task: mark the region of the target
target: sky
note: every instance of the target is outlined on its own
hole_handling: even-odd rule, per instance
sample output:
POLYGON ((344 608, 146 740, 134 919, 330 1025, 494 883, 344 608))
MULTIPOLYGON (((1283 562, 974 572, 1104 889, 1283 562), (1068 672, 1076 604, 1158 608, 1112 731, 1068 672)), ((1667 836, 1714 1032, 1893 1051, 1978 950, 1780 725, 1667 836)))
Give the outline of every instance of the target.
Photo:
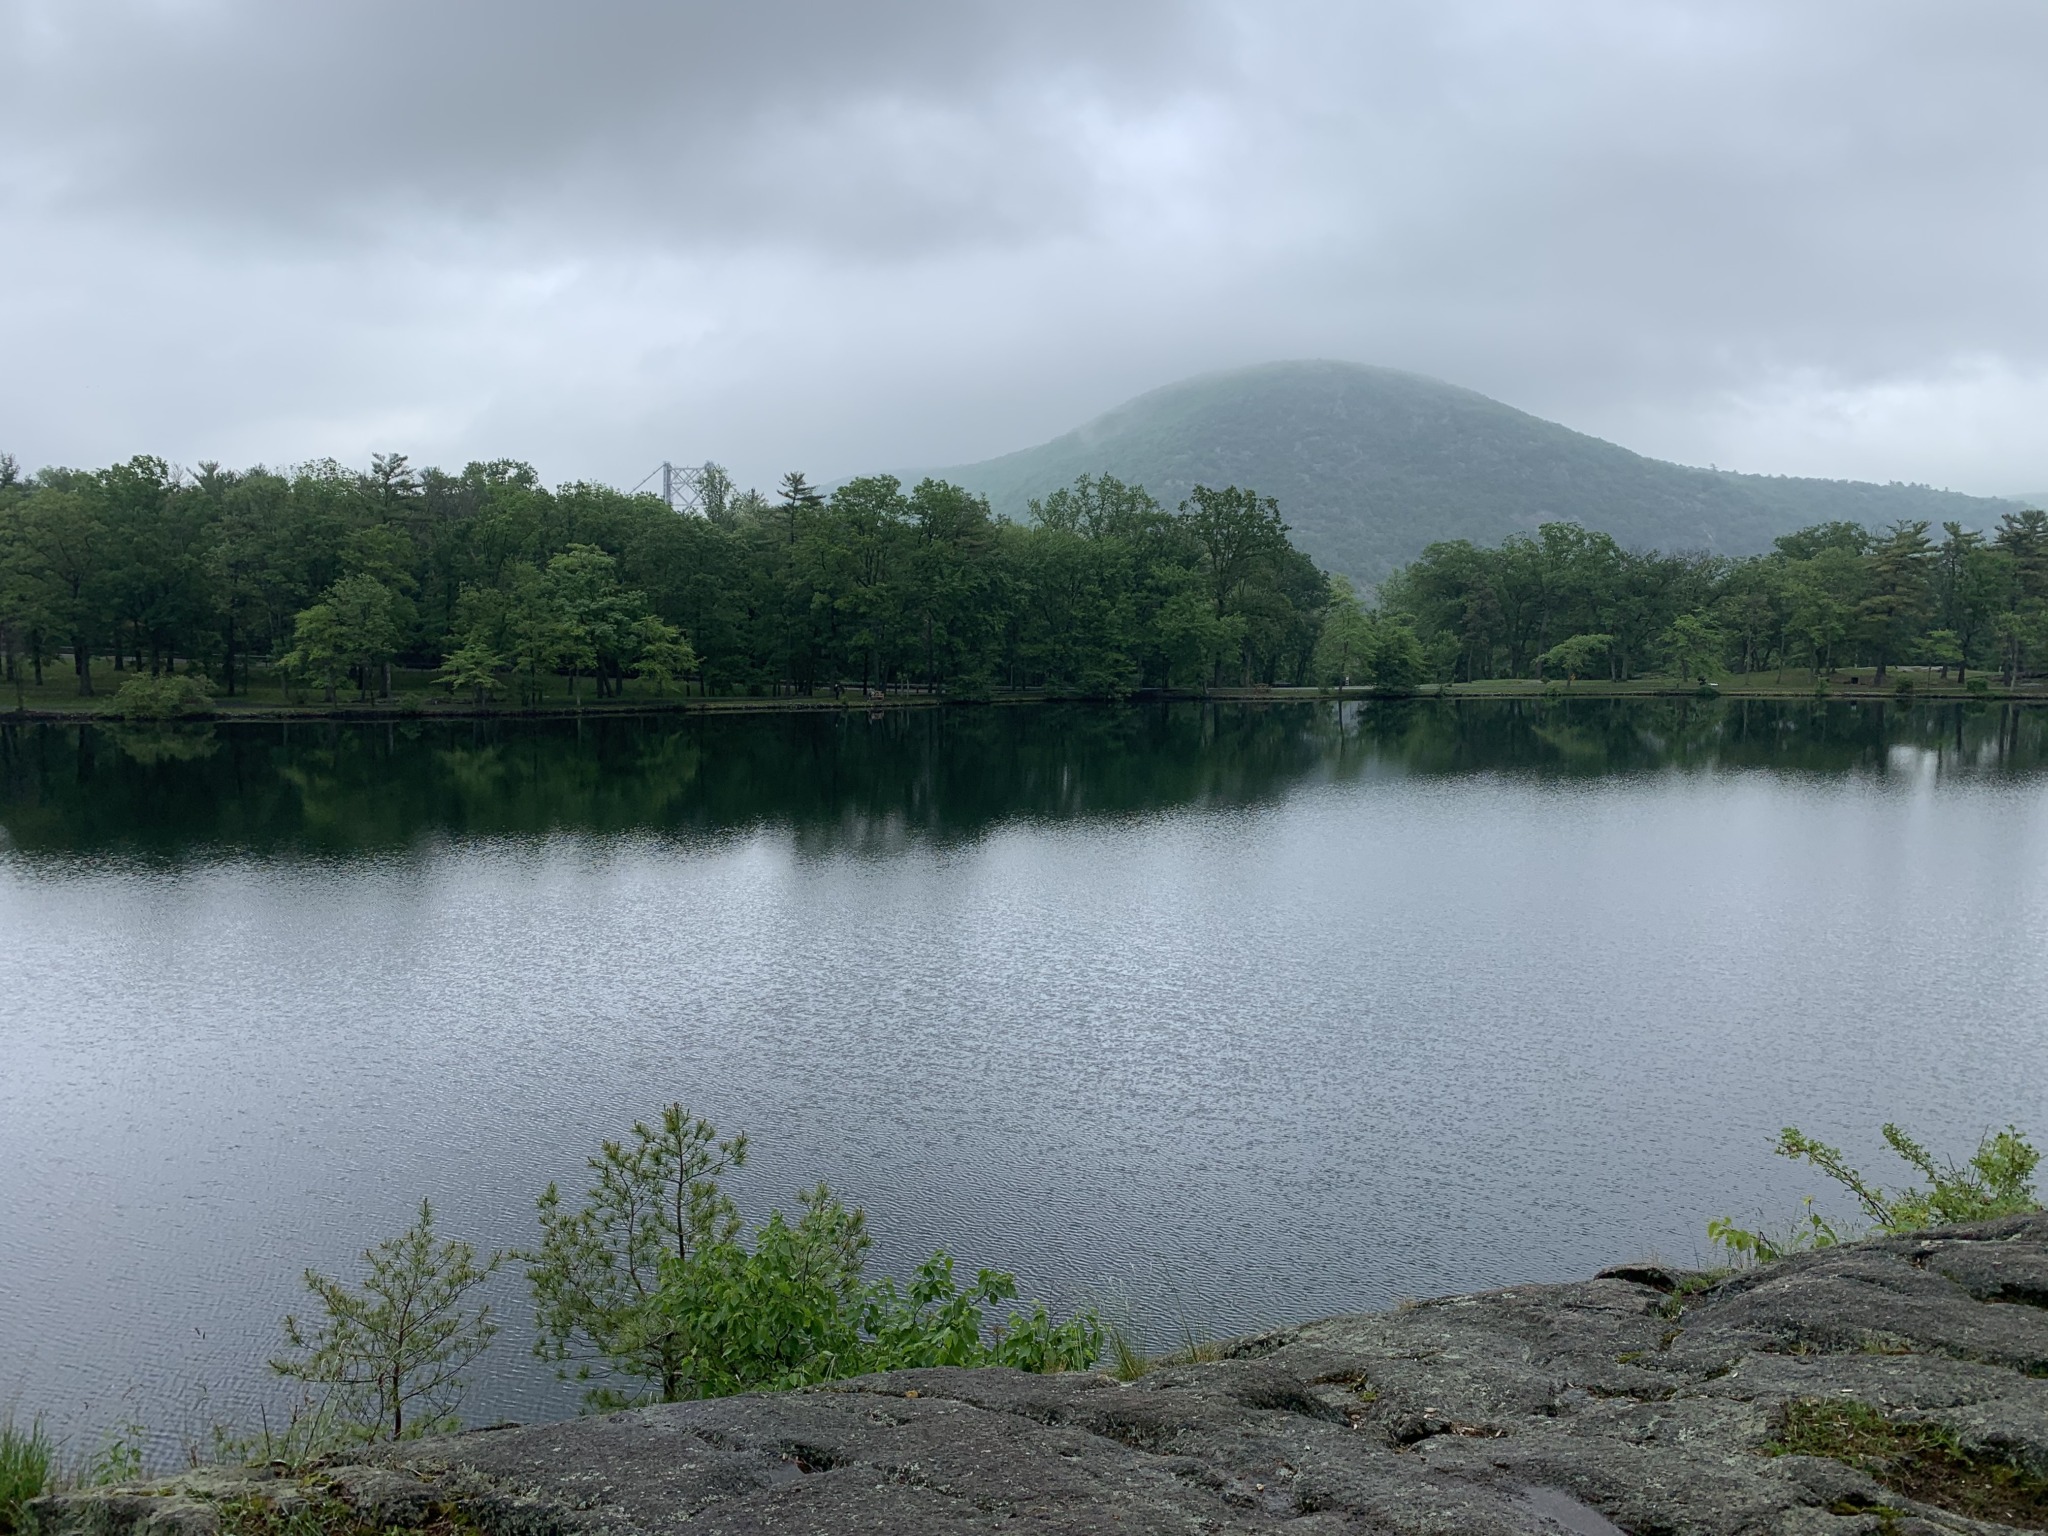
POLYGON ((1429 373, 1660 458, 1762 472, 1916 481, 1991 495, 2048 488, 2048 110, 2048 6, 2033 0, 871 0, 0 0, 0 445, 27 464, 97 465, 140 452, 238 465, 408 452, 417 464, 518 457, 546 476, 632 485, 662 460, 724 462, 744 484, 977 460, 1053 436, 1141 391, 1196 373, 1287 357, 1335 357, 1429 373))

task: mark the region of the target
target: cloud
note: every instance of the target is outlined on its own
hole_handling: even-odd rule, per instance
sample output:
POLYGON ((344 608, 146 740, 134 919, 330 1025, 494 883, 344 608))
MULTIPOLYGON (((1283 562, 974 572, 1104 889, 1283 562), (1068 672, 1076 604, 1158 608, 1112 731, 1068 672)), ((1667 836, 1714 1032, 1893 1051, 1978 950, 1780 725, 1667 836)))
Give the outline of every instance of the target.
POLYGON ((433 225, 476 226, 568 246, 595 239, 704 249, 740 243, 906 250, 1072 222, 1093 186, 1087 117, 1112 100, 1141 115, 1179 92, 1176 66, 1200 41, 1199 9, 1168 4, 912 3, 908 0, 755 0, 747 5, 614 0, 574 5, 498 0, 373 0, 285 7, 251 0, 67 0, 13 5, 6 32, 24 66, 4 114, 8 138, 26 161, 54 169, 60 207, 85 216, 114 209, 181 224, 321 242, 403 243, 433 225))
POLYGON ((1726 0, 1453 0, 1361 6, 1341 0, 1048 0, 1029 7, 962 0, 757 0, 753 3, 157 0, 0 0, 0 208, 1 434, 30 461, 96 462, 142 449, 241 462, 402 448, 423 459, 527 456, 549 474, 632 480, 662 456, 720 456, 748 479, 966 459, 1023 445, 1186 371, 1285 356, 1343 356, 1434 373, 1645 450, 1696 462, 1996 488, 2048 482, 2034 411, 2048 367, 2048 318, 2034 270, 2048 229, 2048 129, 2032 105, 2048 15, 2038 4, 1726 0))

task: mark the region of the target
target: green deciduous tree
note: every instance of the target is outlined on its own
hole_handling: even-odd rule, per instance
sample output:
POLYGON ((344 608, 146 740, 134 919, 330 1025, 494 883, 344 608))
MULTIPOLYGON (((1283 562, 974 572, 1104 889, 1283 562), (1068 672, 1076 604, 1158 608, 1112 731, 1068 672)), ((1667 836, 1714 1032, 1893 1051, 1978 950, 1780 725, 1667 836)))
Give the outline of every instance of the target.
POLYGON ((2026 601, 1997 615, 1993 621, 1993 634, 1999 645, 2005 680, 2008 686, 2015 684, 2030 662, 2048 654, 2048 605, 2037 601, 2026 601))
POLYGON ((549 561, 543 583, 543 599, 551 608, 557 639, 556 664, 568 672, 573 698, 578 676, 586 672, 594 678, 600 698, 614 692, 632 656, 641 620, 648 616, 645 598, 638 592, 626 590, 618 580, 616 559, 597 546, 578 543, 549 561))
POLYGON ((1180 508, 1181 520, 1199 555, 1198 570, 1217 622, 1212 634, 1218 648, 1213 667, 1219 681, 1224 662, 1234 653, 1242 675, 1250 672, 1251 656, 1245 652, 1256 620, 1272 602, 1272 589, 1289 546, 1276 500, 1233 485, 1219 489, 1198 485, 1180 508))
POLYGON ((1680 677, 1695 678, 1703 682, 1720 670, 1720 660, 1725 636, 1710 620, 1699 614, 1681 614, 1664 633, 1661 643, 1674 672, 1680 677))
POLYGON ((1215 610, 1212 595, 1198 574, 1181 567, 1162 573, 1170 592, 1155 610, 1154 627, 1157 648, 1163 657, 1162 681, 1169 685, 1201 687, 1211 682, 1228 662, 1241 654, 1246 629, 1242 614, 1219 615, 1215 610))
POLYGON ((750 1246, 735 1240, 712 1242, 687 1257, 665 1257, 654 1306, 683 1363, 678 1391, 691 1396, 720 1396, 750 1390, 794 1387, 858 1372, 864 1363, 859 1325, 863 1260, 870 1243, 861 1211, 848 1211, 822 1183, 799 1197, 800 1217, 792 1223, 773 1210, 750 1246))
POLYGON ((1350 686, 1354 677, 1369 677, 1378 648, 1378 627, 1360 602, 1349 581, 1338 577, 1332 583, 1332 595, 1324 616, 1314 655, 1313 667, 1316 681, 1322 685, 1350 686))
POLYGON ((1376 628, 1375 650, 1371 676, 1375 687, 1387 691, 1400 692, 1412 689, 1428 678, 1429 669, 1427 657, 1418 636, 1402 617, 1382 617, 1376 628))
POLYGON ((1865 588, 1865 575, 1860 555, 1838 546, 1829 546, 1806 559, 1787 565, 1787 580, 1791 611, 1789 628, 1803 641, 1816 676, 1833 668, 1838 648, 1851 637, 1858 606, 1865 588))
POLYGON ((498 688, 498 673, 505 665, 504 658, 491 648, 481 635, 466 637, 461 645, 447 656, 437 677, 452 690, 459 690, 470 694, 476 704, 483 705, 498 688))
POLYGON ((631 633, 634 670, 637 676, 654 683, 658 694, 665 694, 669 686, 690 676, 700 667, 700 659, 687 637, 678 629, 649 614, 636 620, 631 633))
POLYGON ((1113 476, 1082 474, 1071 487, 1057 489, 1044 498, 1031 500, 1027 505, 1033 522, 1044 528, 1076 534, 1088 539, 1129 538, 1159 524, 1165 513, 1156 500, 1141 486, 1127 484, 1113 476))
POLYGON ((1573 636, 1552 647, 1539 659, 1545 669, 1566 673, 1568 683, 1575 682, 1579 676, 1605 660, 1614 645, 1614 636, 1606 634, 1582 634, 1573 636))
POLYGON ((319 681, 331 703, 341 680, 351 674, 357 679, 359 696, 367 696, 401 640, 399 600, 387 586, 372 575, 358 574, 337 580, 316 604, 300 613, 295 621, 292 647, 281 662, 287 671, 319 681))
POLYGON ((1941 629, 1927 632, 1921 639, 1920 650, 1925 659, 1939 666, 1944 679, 1950 667, 1956 668, 1960 679, 1966 659, 1966 652, 1957 633, 1951 630, 1941 629))
POLYGON ((948 683, 979 691, 987 686, 996 627, 991 610, 994 583, 989 558, 995 530, 986 499, 927 477, 914 487, 907 501, 908 547, 903 564, 905 630, 910 649, 906 665, 933 691, 948 683))
POLYGON ((92 669, 94 650, 109 638, 113 613, 110 574, 112 559, 108 529, 91 496, 79 487, 88 477, 59 474, 16 505, 16 556, 27 612, 49 626, 51 637, 71 650, 78 694, 90 697, 95 691, 92 669))
POLYGON ((291 648, 280 658, 279 666, 287 675, 311 681, 321 687, 328 702, 336 702, 338 686, 349 674, 350 652, 342 623, 331 604, 318 603, 296 615, 291 648))

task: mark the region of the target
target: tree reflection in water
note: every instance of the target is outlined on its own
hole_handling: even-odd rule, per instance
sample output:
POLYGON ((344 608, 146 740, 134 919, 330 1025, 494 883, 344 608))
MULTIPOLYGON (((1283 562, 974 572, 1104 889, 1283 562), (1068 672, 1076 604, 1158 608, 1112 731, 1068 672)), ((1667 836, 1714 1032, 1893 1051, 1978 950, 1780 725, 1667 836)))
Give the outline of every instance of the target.
POLYGON ((1767 701, 1561 700, 990 706, 884 712, 347 723, 236 724, 152 727, 32 723, 0 727, 0 833, 17 854, 127 853, 174 860, 242 853, 289 856, 392 852, 426 841, 554 834, 704 834, 772 824, 818 851, 973 838, 1007 822, 1144 815, 1183 808, 1266 804, 1306 785, 1373 775, 1586 777, 1705 770, 1884 776, 1906 771, 1978 777, 2037 775, 2048 761, 2048 710, 2003 704, 1919 706, 1767 701))

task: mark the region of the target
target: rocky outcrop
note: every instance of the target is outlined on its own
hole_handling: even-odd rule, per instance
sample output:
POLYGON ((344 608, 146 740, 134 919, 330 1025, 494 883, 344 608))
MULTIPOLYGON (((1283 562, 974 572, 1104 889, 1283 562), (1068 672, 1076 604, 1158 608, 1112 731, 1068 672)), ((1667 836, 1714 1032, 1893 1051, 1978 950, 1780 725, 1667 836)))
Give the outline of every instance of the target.
MULTIPOLYGON (((501 1536, 698 1536, 707 1533, 1349 1533, 1413 1536, 1738 1536, 2048 1529, 2048 1502, 2029 1504, 2048 1452, 2048 1217, 2032 1217, 1807 1255, 1715 1283, 1649 1266, 1625 1266, 1578 1284, 1516 1287, 1314 1323, 1232 1343, 1216 1362, 1165 1366, 1127 1384, 1094 1374, 1042 1377, 1001 1370, 913 1370, 798 1392, 663 1406, 542 1426, 498 1429, 363 1451, 300 1480, 245 1481, 242 1494, 339 1500, 374 1520, 415 1527, 440 1521, 501 1536), (1782 1452, 1789 1411, 1811 1403, 1868 1405, 1876 1423, 1943 1425, 1955 1464, 1982 1468, 2003 1501, 1994 1508, 1864 1458, 1782 1452)), ((52 1536, 205 1531, 224 1484, 45 1499, 36 1514, 52 1536)))

